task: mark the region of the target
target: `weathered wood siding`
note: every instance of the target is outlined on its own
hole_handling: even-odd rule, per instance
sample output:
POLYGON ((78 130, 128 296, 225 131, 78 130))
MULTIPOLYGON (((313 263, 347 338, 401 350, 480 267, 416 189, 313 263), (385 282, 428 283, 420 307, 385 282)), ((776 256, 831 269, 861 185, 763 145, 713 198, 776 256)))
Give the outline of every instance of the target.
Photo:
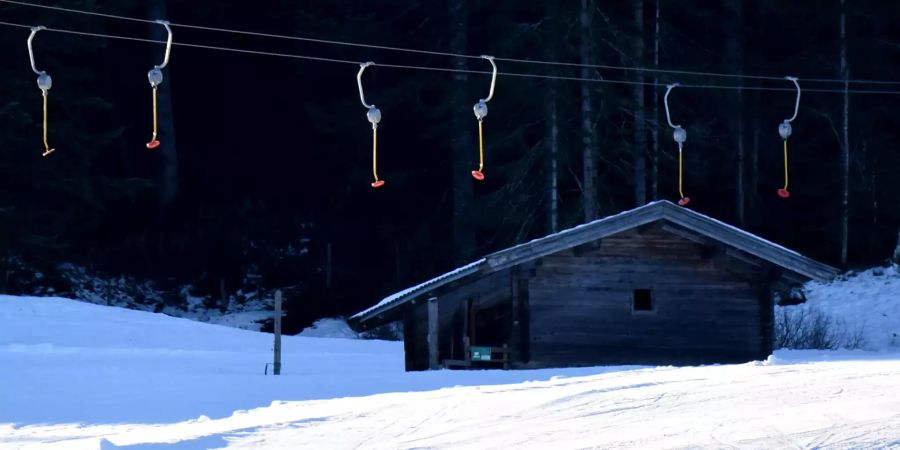
POLYGON ((545 257, 528 284, 530 367, 607 364, 686 364, 743 361, 766 357, 771 349, 771 303, 764 283, 765 269, 730 256, 718 249, 681 237, 654 225, 642 230, 630 230, 603 239, 599 244, 566 250, 545 257), (633 311, 633 293, 635 289, 652 289, 652 312, 633 311))

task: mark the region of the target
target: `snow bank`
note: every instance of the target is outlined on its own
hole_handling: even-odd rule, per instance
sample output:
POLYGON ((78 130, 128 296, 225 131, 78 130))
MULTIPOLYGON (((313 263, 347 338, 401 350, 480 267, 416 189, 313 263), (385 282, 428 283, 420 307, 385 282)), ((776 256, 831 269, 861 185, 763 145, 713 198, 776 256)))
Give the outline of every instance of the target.
POLYGON ((345 320, 337 318, 327 318, 318 320, 310 327, 303 330, 299 335, 303 337, 330 338, 358 339, 360 335, 351 329, 345 320))
POLYGON ((806 284, 804 288, 808 302, 795 306, 780 307, 778 310, 818 312, 828 315, 837 326, 843 328, 845 333, 862 337, 862 349, 893 352, 900 350, 900 270, 897 265, 869 269, 862 272, 840 277, 828 283, 812 282, 806 284))

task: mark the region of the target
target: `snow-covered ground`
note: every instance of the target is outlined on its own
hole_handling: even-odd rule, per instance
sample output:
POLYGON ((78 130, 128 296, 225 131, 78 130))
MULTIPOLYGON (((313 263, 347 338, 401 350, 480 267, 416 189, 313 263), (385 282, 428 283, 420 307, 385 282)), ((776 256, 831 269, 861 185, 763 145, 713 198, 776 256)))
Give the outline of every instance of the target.
POLYGON ((862 339, 861 348, 871 350, 900 351, 900 265, 874 268, 839 278, 828 283, 810 282, 804 286, 807 299, 806 304, 789 307, 787 309, 820 311, 827 314, 838 327, 842 327, 845 333, 859 335, 862 339))
MULTIPOLYGON (((679 448, 683 447, 800 448, 900 448, 900 356, 890 340, 877 341, 882 351, 780 351, 766 361, 745 364, 692 367, 606 367, 520 371, 444 371, 404 373, 402 342, 286 336, 284 343, 284 372, 280 377, 262 375, 271 359, 272 336, 145 312, 60 299, 0 296, 0 449, 84 449, 329 448, 679 448)), ((898 325, 897 275, 893 271, 887 277, 873 273, 809 290, 810 302, 852 303, 861 292, 865 297, 883 299, 878 307, 861 304, 857 308, 890 318, 877 326, 876 336, 898 325)), ((336 323, 321 324, 319 334, 340 329, 336 323)), ((871 322, 871 314, 858 314, 860 320, 871 322)))

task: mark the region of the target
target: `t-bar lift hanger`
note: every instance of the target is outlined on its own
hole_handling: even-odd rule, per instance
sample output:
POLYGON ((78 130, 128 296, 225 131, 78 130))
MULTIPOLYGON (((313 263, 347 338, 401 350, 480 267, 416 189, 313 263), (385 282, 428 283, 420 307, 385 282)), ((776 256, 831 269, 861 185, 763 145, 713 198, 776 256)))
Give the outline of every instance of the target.
POLYGON ((379 178, 377 174, 377 128, 382 116, 380 110, 373 104, 371 105, 366 102, 361 78, 364 72, 367 67, 375 65, 372 61, 360 64, 360 68, 357 77, 358 88, 361 103, 367 110, 367 120, 371 123, 372 127, 373 144, 372 149, 372 157, 373 163, 372 167, 374 180, 371 185, 374 189, 384 185, 385 181, 379 178))
POLYGON ((471 171, 472 177, 479 181, 484 180, 485 176, 483 172, 484 164, 483 126, 483 119, 487 116, 488 112, 487 102, 491 100, 494 94, 497 72, 497 67, 494 61, 494 56, 483 55, 480 57, 489 61, 492 66, 492 75, 489 93, 487 97, 478 101, 473 107, 473 111, 478 122, 479 154, 479 169, 471 171))
POLYGON ((678 144, 678 189, 680 198, 678 202, 679 206, 685 206, 690 202, 690 198, 685 196, 683 192, 683 144, 686 140, 687 133, 685 129, 680 125, 673 124, 670 113, 668 101, 668 98, 673 88, 674 88, 680 85, 677 83, 667 85, 667 90, 664 98, 667 120, 670 127, 673 128, 673 138, 678 144))
POLYGON ((158 130, 158 118, 157 95, 158 87, 163 81, 163 76, 162 69, 166 67, 169 60, 173 37, 172 31, 168 22, 163 20, 157 20, 156 23, 164 26, 168 34, 164 58, 162 63, 153 67, 147 74, 152 90, 153 118, 153 128, 151 141, 146 144, 147 148, 152 150, 160 146, 160 142, 157 138, 158 130))
POLYGON ((798 82, 798 78, 789 76, 784 78, 791 81, 792 81, 796 88, 796 96, 795 107, 793 115, 790 119, 785 119, 780 125, 779 123, 778 131, 783 140, 784 177, 784 187, 777 191, 778 196, 782 198, 789 198, 790 194, 788 190, 788 147, 787 143, 788 139, 792 133, 792 129, 791 122, 797 118, 801 94, 801 90, 798 82))
POLYGON ((38 70, 36 66, 32 44, 32 42, 37 32, 47 28, 43 26, 31 27, 31 32, 27 42, 28 51, 32 70, 38 75, 37 84, 42 92, 43 102, 43 142, 45 149, 42 154, 45 158, 56 150, 48 145, 48 95, 52 85, 52 77, 44 71, 38 70))

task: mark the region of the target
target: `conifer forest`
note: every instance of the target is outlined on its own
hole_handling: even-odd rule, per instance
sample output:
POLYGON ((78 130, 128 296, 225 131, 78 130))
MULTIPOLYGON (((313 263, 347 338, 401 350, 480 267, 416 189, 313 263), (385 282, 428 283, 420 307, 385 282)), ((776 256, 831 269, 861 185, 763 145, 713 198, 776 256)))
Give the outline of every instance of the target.
POLYGON ((399 290, 431 278, 492 252, 653 201, 679 201, 679 145, 673 138, 674 124, 687 131, 682 153, 684 205, 839 268, 867 267, 892 258, 900 227, 900 1, 661 0, 597 1, 377 1, 303 2, 276 0, 249 2, 35 0, 0 5, 0 294, 70 293, 73 288, 62 272, 74 267, 102 278, 151 282, 163 296, 145 301, 174 302, 185 287, 215 308, 242 292, 284 289, 288 315, 285 331, 298 330, 319 318, 352 314, 399 290), (158 148, 148 148, 154 125, 153 92, 146 73, 165 58, 167 31, 156 19, 170 20, 174 43, 157 92, 158 148), (492 62, 498 71, 483 126, 483 181, 472 177, 479 164, 479 124, 472 107, 491 90, 492 62), (361 100, 378 107, 377 178, 385 184, 373 189, 373 129, 361 100), (33 26, 45 26, 33 36, 34 68, 52 76, 52 88, 41 92, 26 45, 33 26), (798 85, 801 94, 787 142, 778 127, 795 114, 798 85), (47 149, 43 141, 43 98, 47 101, 47 149), (135 18, 143 21, 71 12, 66 9, 135 18), (370 62, 360 80, 360 63, 370 62))

